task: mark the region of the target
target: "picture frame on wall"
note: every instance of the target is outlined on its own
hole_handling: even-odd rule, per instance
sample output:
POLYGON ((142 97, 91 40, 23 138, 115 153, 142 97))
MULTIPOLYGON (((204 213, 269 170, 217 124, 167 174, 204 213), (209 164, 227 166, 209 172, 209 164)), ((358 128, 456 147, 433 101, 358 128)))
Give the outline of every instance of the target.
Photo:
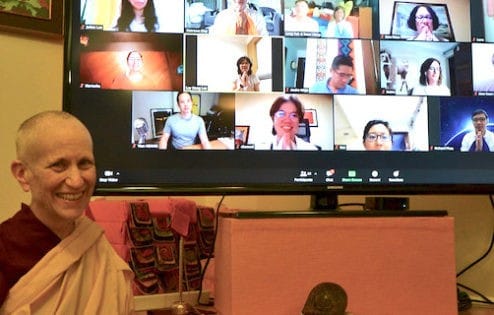
POLYGON ((163 129, 167 118, 172 115, 172 109, 156 108, 155 109, 151 109, 152 125, 152 130, 153 136, 154 138, 158 138, 162 136, 163 134, 163 129))
POLYGON ((316 109, 305 109, 304 118, 308 120, 310 128, 311 127, 317 127, 318 125, 317 113, 316 109))
POLYGON ((23 1, 20 0, 16 1, 0 1, 0 30, 15 31, 30 34, 35 34, 59 38, 63 38, 64 28, 64 5, 65 1, 61 0, 39 0, 23 1))
POLYGON ((200 115, 201 99, 200 95, 194 94, 192 94, 192 113, 196 115, 200 115))
POLYGON ((242 125, 239 125, 235 126, 235 147, 236 149, 240 149, 242 145, 248 144, 248 142, 250 126, 242 125))

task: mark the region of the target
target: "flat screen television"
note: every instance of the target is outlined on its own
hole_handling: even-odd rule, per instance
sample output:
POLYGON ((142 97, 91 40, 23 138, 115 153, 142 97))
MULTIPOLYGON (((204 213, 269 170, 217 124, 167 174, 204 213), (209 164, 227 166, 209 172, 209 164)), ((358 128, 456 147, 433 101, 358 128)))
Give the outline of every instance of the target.
MULTIPOLYGON (((131 1, 67 1, 64 73, 64 109, 80 118, 93 134, 98 172, 96 194, 311 194, 325 196, 348 194, 488 193, 494 193, 494 152, 473 152, 472 129, 482 123, 490 136, 483 143, 483 151, 494 151, 492 118, 481 120, 471 114, 479 108, 494 118, 494 91, 483 87, 484 81, 494 81, 493 47, 477 24, 472 35, 470 21, 482 20, 489 11, 481 5, 465 0, 450 1, 438 0, 416 2, 375 0, 355 1, 344 13, 354 32, 350 38, 326 37, 336 8, 333 2, 313 2, 304 12, 305 24, 315 26, 315 31, 300 30, 284 33, 284 24, 296 18, 295 1, 261 0, 248 2, 248 25, 259 27, 250 34, 236 35, 243 28, 225 24, 224 14, 233 14, 234 1, 148 0, 143 24, 133 13, 125 20, 126 7, 131 1), (180 113, 176 96, 184 90, 191 94, 191 114, 201 117, 212 149, 204 149, 196 140, 178 150, 160 149, 160 141, 165 134, 175 136, 166 126, 180 113), (409 29, 405 35, 404 14, 410 14, 417 5, 438 11, 441 33, 433 32, 445 40, 410 40, 409 29), (239 76, 237 63, 243 55, 249 57, 251 70, 258 78, 258 91, 245 91, 234 84, 239 76), (290 105, 285 111, 269 111, 276 99, 285 97, 290 105), (287 137, 298 150, 282 150, 281 140, 287 137), (335 90, 329 83, 343 80, 348 87, 335 90), (352 63, 332 66, 338 56, 352 63), (291 111, 296 102, 302 103, 304 112, 291 111), (365 129, 370 121, 377 122, 381 129, 365 129), (388 150, 370 150, 369 142, 388 150), (222 19, 223 27, 216 26, 222 19)), ((431 14, 416 10, 412 21, 432 20, 431 14)))

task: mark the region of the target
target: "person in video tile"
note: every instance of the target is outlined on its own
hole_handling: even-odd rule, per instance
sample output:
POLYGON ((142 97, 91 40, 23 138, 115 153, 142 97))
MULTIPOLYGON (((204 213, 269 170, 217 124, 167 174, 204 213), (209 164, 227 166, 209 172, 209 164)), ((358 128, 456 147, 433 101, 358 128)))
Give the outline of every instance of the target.
POLYGON ((419 85, 413 88, 412 95, 427 95, 446 96, 450 96, 451 93, 448 87, 442 84, 443 77, 442 74, 442 69, 439 60, 432 58, 427 58, 422 64, 420 70, 419 85))
POLYGON ((153 0, 122 0, 121 7, 121 14, 117 21, 116 30, 123 32, 155 32, 158 24, 153 0))
POLYGON ((269 35, 264 17, 261 12, 249 6, 247 0, 229 0, 229 4, 228 8, 218 13, 210 30, 210 34, 225 35, 252 35, 267 36, 269 35))
POLYGON ((309 11, 309 6, 307 0, 297 0, 293 9, 293 15, 286 16, 285 25, 285 31, 292 32, 304 32, 319 33, 319 26, 318 22, 307 15, 309 11))
POLYGON ((460 150, 466 152, 485 152, 494 151, 494 133, 488 130, 487 128, 489 121, 487 112, 483 109, 478 109, 473 112, 471 117, 474 129, 474 130, 466 134, 463 138, 461 148, 460 150))
POLYGON ((426 5, 417 5, 410 13, 407 23, 408 27, 417 33, 412 37, 408 39, 411 40, 434 41, 449 41, 446 39, 438 36, 433 33, 438 28, 440 24, 439 19, 436 13, 430 6, 426 5))
POLYGON ((143 58, 141 53, 137 51, 132 51, 128 53, 126 60, 127 60, 127 70, 123 73, 115 78, 112 83, 112 88, 117 89, 132 89, 140 87, 151 87, 155 85, 143 72, 143 58))
POLYGON ((273 134, 274 136, 271 145, 271 150, 319 150, 316 146, 302 139, 296 135, 298 131, 300 122, 303 120, 304 114, 304 108, 300 100, 294 96, 279 96, 273 103, 270 109, 270 116, 273 122, 273 134))
POLYGON ((353 33, 353 29, 351 23, 346 20, 345 9, 341 6, 337 6, 333 13, 333 19, 328 23, 327 30, 325 37, 336 38, 352 38, 354 37, 353 33))
POLYGON ((340 94, 357 94, 357 90, 347 83, 353 79, 353 62, 351 57, 347 56, 339 55, 333 59, 330 72, 331 72, 331 76, 329 79, 317 82, 309 89, 309 93, 322 93, 331 94, 335 93, 340 94))
POLYGON ((159 148, 164 150, 169 149, 181 149, 195 144, 196 138, 199 138, 202 149, 211 149, 211 145, 208 138, 204 121, 201 117, 192 113, 192 95, 188 92, 182 92, 177 94, 177 102, 180 112, 171 116, 166 120, 162 136, 159 143, 159 148), (171 136, 171 144, 168 143, 170 138, 171 136))
MULTIPOLYGON (((474 90, 482 92, 494 92, 494 53, 493 53, 490 59, 490 64, 485 68, 483 68, 487 70, 487 73, 490 73, 490 77, 479 82, 474 82, 474 90)), ((483 66, 485 64, 481 63, 482 67, 483 66)))
POLYGON ((363 144, 366 150, 371 151, 387 151, 392 150, 393 141, 393 137, 392 130, 387 121, 379 120, 370 120, 366 125, 364 129, 363 136, 363 144))
POLYGON ((249 57, 243 56, 238 59, 236 64, 237 68, 238 77, 234 80, 233 85, 233 91, 259 91, 260 87, 260 81, 258 77, 252 71, 252 62, 249 57))

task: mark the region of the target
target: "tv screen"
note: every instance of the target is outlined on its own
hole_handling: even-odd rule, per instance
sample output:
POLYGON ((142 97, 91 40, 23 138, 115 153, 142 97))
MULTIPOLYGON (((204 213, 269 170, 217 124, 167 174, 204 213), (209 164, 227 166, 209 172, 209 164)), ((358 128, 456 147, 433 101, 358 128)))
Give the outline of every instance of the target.
POLYGON ((93 134, 98 173, 96 194, 340 194, 491 193, 494 189, 494 132, 490 116, 494 115, 494 45, 487 23, 470 27, 470 21, 488 21, 489 9, 473 1, 423 0, 419 2, 372 0, 347 2, 340 8, 335 1, 309 2, 257 0, 240 7, 237 1, 148 1, 134 9, 127 0, 99 1, 82 0, 67 3, 64 78, 64 109, 79 117, 93 134))

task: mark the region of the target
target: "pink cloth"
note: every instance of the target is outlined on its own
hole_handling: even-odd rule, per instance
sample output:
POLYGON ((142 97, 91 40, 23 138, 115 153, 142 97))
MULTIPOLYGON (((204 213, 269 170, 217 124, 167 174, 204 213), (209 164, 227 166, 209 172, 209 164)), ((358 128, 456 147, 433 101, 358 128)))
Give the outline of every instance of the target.
POLYGON ((190 223, 194 223, 194 225, 197 221, 197 209, 196 204, 194 201, 182 198, 176 198, 171 200, 173 200, 173 205, 174 213, 172 213, 172 215, 177 211, 181 212, 190 218, 190 223))
POLYGON ((149 206, 149 209, 152 215, 154 216, 162 214, 168 214, 172 213, 173 209, 173 199, 168 197, 161 197, 159 198, 152 198, 144 199, 143 201, 147 202, 149 206))
POLYGON ((89 208, 87 211, 87 216, 94 220, 99 222, 103 221, 116 222, 123 222, 127 220, 129 211, 129 207, 127 201, 123 200, 96 199, 90 202, 89 208))
POLYGON ((155 199, 145 199, 144 201, 148 203, 151 214, 155 216, 161 214, 171 214, 172 219, 171 228, 182 236, 187 236, 189 232, 189 223, 197 223, 197 207, 194 201, 183 198, 157 198, 155 199))
POLYGON ((220 218, 218 237, 215 249, 215 305, 220 314, 250 315, 255 314, 276 314, 285 315, 300 314, 310 290, 320 282, 335 282, 342 286, 348 294, 348 311, 355 315, 386 314, 414 315, 419 314, 457 314, 455 264, 454 221, 452 217, 396 217, 392 218, 298 218, 276 219, 244 219, 220 218))
MULTIPOLYGON (((129 213, 129 206, 127 202, 123 200, 96 199, 90 202, 90 204, 86 212, 86 216, 99 224, 102 227, 109 242, 113 245, 124 246, 128 241, 126 228, 126 223, 129 213)), ((125 260, 129 256, 127 255, 119 255, 125 260)), ((123 252, 115 248, 120 254, 123 252)))

